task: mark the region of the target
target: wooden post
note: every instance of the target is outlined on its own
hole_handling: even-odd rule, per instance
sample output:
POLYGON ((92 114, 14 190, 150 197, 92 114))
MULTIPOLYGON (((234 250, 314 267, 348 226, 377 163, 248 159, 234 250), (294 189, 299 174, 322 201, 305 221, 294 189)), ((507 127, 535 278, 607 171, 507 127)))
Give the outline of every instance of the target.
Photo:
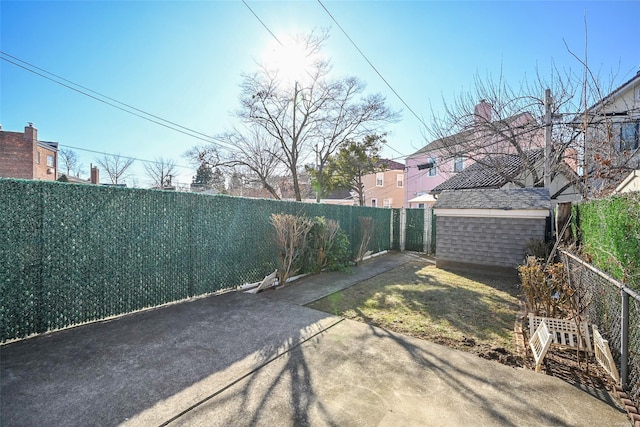
POLYGON ((565 225, 569 222, 572 212, 571 206, 572 208, 571 202, 561 202, 557 204, 556 211, 555 226, 556 234, 556 238, 557 242, 562 243, 570 243, 572 239, 570 225, 565 228, 565 225), (564 229, 564 232, 561 236, 560 234, 564 229))

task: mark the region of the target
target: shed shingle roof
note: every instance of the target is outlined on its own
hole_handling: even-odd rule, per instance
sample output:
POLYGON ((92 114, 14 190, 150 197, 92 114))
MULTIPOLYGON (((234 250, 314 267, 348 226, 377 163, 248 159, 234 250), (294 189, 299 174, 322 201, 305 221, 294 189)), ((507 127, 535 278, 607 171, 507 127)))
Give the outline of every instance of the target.
MULTIPOLYGON (((525 165, 523 159, 519 155, 503 154, 505 155, 494 156, 487 162, 491 164, 479 163, 475 163, 432 189, 430 194, 437 194, 446 190, 476 189, 487 188, 500 188, 508 182, 507 177, 514 178, 523 171, 525 165)), ((543 157, 545 151, 541 150, 533 150, 527 153, 529 162, 534 163, 543 157)))
POLYGON ((434 206, 435 209, 489 209, 512 210, 549 210, 551 207, 549 190, 545 188, 524 188, 520 189, 479 189, 447 191, 443 191, 439 196, 437 201, 434 206))

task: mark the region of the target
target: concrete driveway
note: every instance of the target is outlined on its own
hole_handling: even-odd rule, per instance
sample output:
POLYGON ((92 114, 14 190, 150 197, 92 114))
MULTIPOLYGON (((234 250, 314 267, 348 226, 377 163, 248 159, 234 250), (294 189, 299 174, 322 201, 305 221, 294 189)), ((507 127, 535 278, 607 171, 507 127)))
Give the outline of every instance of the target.
POLYGON ((196 426, 307 425, 316 426, 429 425, 442 426, 475 425, 502 426, 626 426, 632 425, 615 399, 603 391, 582 390, 557 379, 523 369, 516 369, 448 348, 319 312, 297 304, 294 295, 307 302, 338 286, 345 287, 415 258, 406 254, 390 254, 372 260, 348 273, 330 273, 309 277, 288 288, 255 295, 234 292, 185 302, 0 346, 0 425, 5 426, 146 426, 175 425, 196 426))

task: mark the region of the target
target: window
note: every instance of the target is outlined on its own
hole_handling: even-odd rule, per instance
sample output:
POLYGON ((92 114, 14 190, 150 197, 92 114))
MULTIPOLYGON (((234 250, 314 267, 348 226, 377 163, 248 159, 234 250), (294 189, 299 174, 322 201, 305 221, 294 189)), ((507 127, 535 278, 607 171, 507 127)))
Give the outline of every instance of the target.
POLYGON ((36 151, 36 163, 39 164, 40 164, 40 152, 38 151, 36 151))
POLYGON ((373 198, 371 200, 371 207, 377 207, 377 199, 373 198))
POLYGON ((628 123, 624 123, 621 125, 620 144, 620 151, 625 151, 630 150, 637 149, 639 145, 640 122, 632 122, 628 123))
POLYGON ((435 158, 430 158, 427 162, 432 165, 431 166, 428 170, 427 173, 428 176, 436 176, 437 174, 437 159, 435 158))
POLYGON ((54 156, 50 155, 47 155, 46 158, 47 163, 47 167, 53 167, 55 166, 54 161, 55 163, 55 159, 54 156))
POLYGON ((403 188, 404 180, 404 174, 398 174, 397 177, 397 188, 403 188))
POLYGON ((454 159, 454 163, 453 172, 461 172, 464 168, 464 161, 465 161, 464 157, 455 157, 454 159))
POLYGON ((383 199, 383 207, 386 208, 391 208, 392 206, 392 199, 383 199))
POLYGON ((425 208, 425 204, 423 203, 419 203, 418 206, 419 209, 423 209, 425 208))
POLYGON ((376 173, 376 186, 378 187, 382 187, 384 184, 384 173, 382 172, 378 172, 380 173, 376 173))

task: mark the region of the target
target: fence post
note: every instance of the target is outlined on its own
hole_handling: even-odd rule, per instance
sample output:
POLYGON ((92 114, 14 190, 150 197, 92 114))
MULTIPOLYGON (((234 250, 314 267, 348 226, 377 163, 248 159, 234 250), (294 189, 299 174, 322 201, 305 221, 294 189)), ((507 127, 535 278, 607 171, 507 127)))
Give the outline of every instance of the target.
POLYGON ((389 244, 390 249, 393 249, 393 245, 394 227, 394 210, 396 209, 390 209, 390 246, 389 244))
POLYGON ((399 237, 400 243, 399 241, 400 250, 401 252, 405 250, 406 236, 406 208, 402 207, 400 211, 400 228, 399 237))
POLYGON ((423 252, 427 254, 431 254, 431 244, 432 232, 431 234, 432 226, 432 208, 428 207, 424 209, 424 229, 423 248, 423 252))
POLYGON ((628 378, 628 337, 629 315, 629 294, 623 289, 621 289, 622 302, 621 315, 621 357, 620 366, 621 372, 620 379, 622 388, 626 386, 628 378))

